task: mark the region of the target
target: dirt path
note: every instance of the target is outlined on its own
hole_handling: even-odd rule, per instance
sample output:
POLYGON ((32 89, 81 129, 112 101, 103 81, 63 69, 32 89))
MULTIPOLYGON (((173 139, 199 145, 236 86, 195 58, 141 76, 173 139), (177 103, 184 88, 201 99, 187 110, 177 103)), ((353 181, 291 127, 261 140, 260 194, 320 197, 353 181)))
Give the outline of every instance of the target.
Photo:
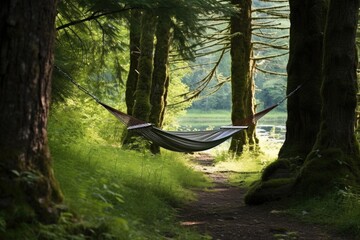
POLYGON ((259 206, 245 206, 243 199, 246 190, 241 188, 230 186, 227 182, 228 174, 223 172, 213 172, 213 160, 210 154, 203 153, 197 154, 194 160, 197 164, 196 168, 207 173, 213 180, 215 186, 205 191, 198 191, 198 200, 191 203, 180 211, 180 216, 181 224, 185 226, 198 229, 200 232, 208 234, 215 240, 235 240, 239 239, 256 240, 293 240, 297 239, 312 240, 331 240, 350 239, 333 235, 318 226, 302 223, 282 213, 282 206, 276 202, 259 206))

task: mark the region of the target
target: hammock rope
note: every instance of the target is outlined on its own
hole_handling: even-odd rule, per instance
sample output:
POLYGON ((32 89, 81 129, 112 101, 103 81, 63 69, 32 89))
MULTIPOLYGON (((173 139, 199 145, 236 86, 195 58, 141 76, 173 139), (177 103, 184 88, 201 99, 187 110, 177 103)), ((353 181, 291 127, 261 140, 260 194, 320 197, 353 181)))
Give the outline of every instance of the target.
POLYGON ((55 65, 55 67, 58 71, 68 79, 79 89, 93 99, 107 110, 121 122, 126 126, 129 131, 135 131, 147 139, 157 144, 162 147, 172 151, 185 152, 203 151, 214 147, 220 144, 242 130, 247 129, 249 125, 256 123, 259 119, 275 108, 300 89, 302 85, 299 85, 296 89, 291 92, 279 102, 253 115, 246 118, 234 126, 224 126, 219 129, 203 131, 166 131, 156 127, 152 124, 131 116, 112 107, 102 102, 94 95, 78 83, 67 73, 55 65))

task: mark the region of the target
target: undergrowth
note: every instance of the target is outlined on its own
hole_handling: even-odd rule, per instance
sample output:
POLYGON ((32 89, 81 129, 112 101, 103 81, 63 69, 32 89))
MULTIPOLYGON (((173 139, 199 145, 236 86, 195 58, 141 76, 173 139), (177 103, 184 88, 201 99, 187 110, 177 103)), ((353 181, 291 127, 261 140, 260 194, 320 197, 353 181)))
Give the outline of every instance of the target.
MULTIPOLYGON (((355 239, 360 239, 360 188, 351 187, 344 190, 339 190, 323 197, 307 198, 287 198, 284 203, 287 207, 286 213, 304 221, 311 223, 319 224, 327 226, 339 234, 349 236, 355 239)), ((234 156, 223 151, 218 153, 216 166, 218 170, 234 172, 229 178, 230 184, 247 188, 255 181, 260 179, 263 169, 275 159, 264 152, 251 153, 247 151, 239 157, 234 156)))
POLYGON ((291 207, 287 212, 307 222, 326 225, 340 234, 350 235, 356 239, 360 239, 360 189, 351 189, 349 188, 345 190, 339 190, 337 191, 322 197, 307 199, 299 199, 292 202, 291 207))
MULTIPOLYGON (((75 213, 82 221, 98 226, 106 226, 110 230, 106 233, 116 239, 163 239, 167 237, 179 239, 192 239, 196 234, 180 228, 176 223, 176 214, 175 207, 193 198, 193 194, 185 188, 207 186, 207 182, 202 175, 193 171, 184 164, 183 155, 167 152, 160 156, 153 156, 149 154, 130 151, 124 151, 112 146, 94 146, 81 143, 68 148, 55 148, 52 153, 54 158, 56 176, 60 183, 66 198, 66 203, 71 211, 75 213)), ((198 235, 193 239, 199 239, 198 235)))
POLYGON ((194 198, 193 193, 188 188, 205 187, 210 184, 201 173, 196 172, 188 166, 184 155, 165 151, 161 156, 154 156, 148 153, 121 150, 117 142, 123 129, 116 127, 120 124, 112 116, 97 105, 85 104, 81 106, 68 100, 66 104, 60 104, 53 107, 52 113, 49 124, 49 140, 55 175, 59 182, 65 198, 63 206, 58 206, 63 210, 58 224, 48 225, 43 225, 37 222, 30 222, 18 223, 15 228, 10 229, 0 212, 0 239, 45 240, 79 240, 90 239, 103 240, 174 239, 209 239, 181 226, 176 218, 176 207, 194 198))

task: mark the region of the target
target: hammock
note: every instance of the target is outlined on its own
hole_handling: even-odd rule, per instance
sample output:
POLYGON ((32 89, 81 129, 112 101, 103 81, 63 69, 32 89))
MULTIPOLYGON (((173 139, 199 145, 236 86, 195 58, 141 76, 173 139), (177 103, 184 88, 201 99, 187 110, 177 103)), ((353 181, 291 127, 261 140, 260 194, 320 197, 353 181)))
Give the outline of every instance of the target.
POLYGON ((131 116, 111 107, 95 99, 100 104, 125 125, 129 131, 135 131, 145 138, 162 147, 172 151, 183 152, 188 152, 203 151, 214 147, 222 143, 237 133, 249 127, 246 125, 249 125, 256 122, 267 113, 279 105, 282 101, 241 121, 245 126, 222 126, 220 129, 204 131, 165 131, 158 128, 151 124, 131 116))
POLYGON ((266 109, 236 123, 236 126, 224 126, 217 130, 201 131, 181 131, 183 132, 175 131, 165 131, 158 128, 151 124, 131 116, 111 107, 103 103, 96 97, 70 77, 69 75, 56 66, 54 67, 59 71, 81 90, 92 98, 106 109, 120 121, 126 125, 128 130, 137 132, 145 138, 162 147, 172 151, 183 152, 203 151, 214 147, 222 143, 237 133, 248 128, 248 125, 255 123, 262 117, 283 102, 298 90, 303 85, 300 85, 279 102, 276 104, 267 108, 266 109))

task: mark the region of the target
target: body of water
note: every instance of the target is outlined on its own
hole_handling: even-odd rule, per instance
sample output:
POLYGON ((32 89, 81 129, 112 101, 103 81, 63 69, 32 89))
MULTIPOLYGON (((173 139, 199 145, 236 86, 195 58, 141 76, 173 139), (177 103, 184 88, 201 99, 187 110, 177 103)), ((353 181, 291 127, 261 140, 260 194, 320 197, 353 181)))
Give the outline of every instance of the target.
MULTIPOLYGON (((226 114, 223 112, 220 114, 215 111, 213 112, 203 112, 205 113, 198 112, 195 114, 190 112, 190 113, 183 116, 178 119, 179 125, 178 130, 183 131, 209 130, 220 128, 222 126, 231 125, 230 113, 226 114)), ((281 142, 285 140, 286 129, 285 125, 286 121, 286 113, 282 114, 272 114, 267 115, 260 119, 257 125, 257 135, 260 139, 264 139, 272 141, 281 142)))

